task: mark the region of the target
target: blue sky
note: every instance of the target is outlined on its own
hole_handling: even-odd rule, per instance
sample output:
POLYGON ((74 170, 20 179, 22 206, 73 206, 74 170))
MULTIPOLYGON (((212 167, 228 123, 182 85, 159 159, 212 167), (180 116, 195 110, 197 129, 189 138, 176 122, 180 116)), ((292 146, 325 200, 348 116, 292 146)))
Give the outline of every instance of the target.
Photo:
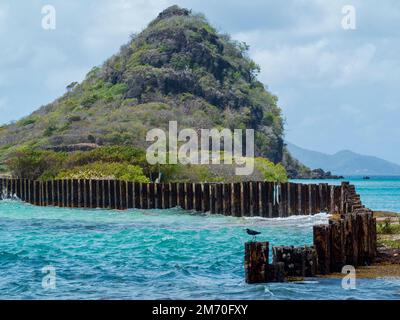
POLYGON ((307 0, 264 1, 166 0, 62 0, 33 1, 17 0, 0 0, 0 124, 16 120, 63 94, 66 86, 73 81, 81 81, 91 68, 102 63, 128 41, 130 33, 139 32, 161 11, 170 5, 177 4, 204 13, 221 32, 230 33, 234 39, 245 41, 251 46, 250 55, 263 68, 259 78, 278 96, 286 121, 286 139, 303 147, 329 153, 347 149, 366 154, 379 156, 400 164, 399 138, 400 133, 400 2, 395 0, 376 1, 307 0), (41 28, 42 5, 51 4, 56 8, 57 18, 56 30, 47 31, 41 28), (357 21, 356 30, 344 30, 341 25, 343 4, 356 7, 357 21))

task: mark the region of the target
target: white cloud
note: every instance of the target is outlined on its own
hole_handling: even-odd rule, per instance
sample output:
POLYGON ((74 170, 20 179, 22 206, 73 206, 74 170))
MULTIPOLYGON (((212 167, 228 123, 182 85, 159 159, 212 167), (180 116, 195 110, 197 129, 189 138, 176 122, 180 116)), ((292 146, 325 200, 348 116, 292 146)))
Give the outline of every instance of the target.
POLYGON ((310 1, 301 0, 297 2, 298 6, 294 6, 294 10, 304 7, 306 4, 309 9, 308 14, 298 15, 296 17, 295 23, 290 30, 293 35, 302 37, 321 36, 341 30, 341 21, 342 17, 341 10, 343 4, 339 1, 314 0, 310 1))
POLYGON ((349 50, 337 55, 336 63, 338 63, 338 69, 340 73, 336 76, 334 81, 334 85, 342 86, 347 85, 353 82, 358 81, 374 81, 373 74, 369 69, 373 67, 372 63, 375 56, 376 50, 375 46, 369 43, 359 47, 349 50))
POLYGON ((299 88, 306 86, 311 88, 332 87, 344 87, 371 84, 389 87, 400 80, 400 61, 396 51, 400 50, 399 42, 398 23, 400 16, 400 8, 395 3, 377 6, 374 2, 353 0, 352 4, 356 7, 357 17, 357 31, 346 31, 341 28, 342 6, 349 3, 345 1, 336 1, 314 0, 308 1, 293 1, 287 7, 289 19, 286 26, 278 29, 254 29, 235 34, 233 38, 249 43, 251 48, 250 55, 261 67, 260 79, 272 88, 282 92, 282 86, 289 89, 291 84, 299 88), (381 35, 382 30, 386 31, 386 36, 381 35), (380 26, 375 17, 380 17, 380 26))
POLYGON ((374 66, 372 65, 377 49, 373 43, 354 44, 344 41, 333 40, 328 37, 324 37, 311 41, 287 41, 293 38, 292 32, 286 36, 282 35, 280 43, 273 37, 271 42, 267 32, 260 31, 247 33, 238 34, 237 38, 250 44, 252 49, 250 55, 261 67, 261 77, 263 81, 271 85, 278 85, 293 81, 312 86, 323 86, 327 85, 336 86, 343 86, 363 79, 363 81, 372 81, 379 78, 382 72, 375 72, 384 67, 383 71, 387 71, 382 62, 374 66), (258 43, 272 44, 267 48, 259 48, 258 43))

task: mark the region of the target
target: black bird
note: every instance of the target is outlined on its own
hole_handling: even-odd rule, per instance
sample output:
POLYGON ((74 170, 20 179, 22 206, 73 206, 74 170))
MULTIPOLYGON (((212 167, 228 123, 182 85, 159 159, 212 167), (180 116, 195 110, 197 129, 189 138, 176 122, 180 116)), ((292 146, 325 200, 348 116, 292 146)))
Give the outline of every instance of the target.
POLYGON ((253 241, 257 240, 256 239, 256 236, 262 233, 254 230, 248 229, 246 229, 247 234, 253 236, 253 241))

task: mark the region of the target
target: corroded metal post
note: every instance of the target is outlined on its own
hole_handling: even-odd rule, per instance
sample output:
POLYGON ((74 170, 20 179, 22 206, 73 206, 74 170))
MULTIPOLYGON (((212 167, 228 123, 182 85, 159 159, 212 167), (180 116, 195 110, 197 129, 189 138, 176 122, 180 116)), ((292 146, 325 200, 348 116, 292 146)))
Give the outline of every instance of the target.
POLYGON ((186 183, 186 200, 187 210, 193 210, 193 193, 194 195, 193 188, 193 183, 186 183))
POLYGON ((152 209, 156 208, 155 190, 155 185, 156 184, 152 183, 148 185, 148 197, 149 209, 152 209))
POLYGON ((273 252, 273 263, 283 263, 284 265, 285 276, 292 277, 312 277, 316 275, 317 271, 317 254, 315 248, 306 246, 302 247, 284 246, 277 246, 272 248, 273 252))
POLYGON ((231 199, 232 191, 231 187, 232 185, 228 183, 227 183, 223 185, 223 214, 227 216, 231 215, 231 199))
POLYGON ((330 236, 330 225, 316 225, 313 227, 314 245, 317 253, 318 259, 318 274, 330 274, 330 258, 331 248, 330 243, 331 245, 330 236))
POLYGON ((198 183, 197 182, 194 186, 194 203, 195 211, 200 212, 202 211, 202 185, 198 183))
POLYGON ((268 217, 268 187, 266 182, 261 182, 260 185, 260 203, 261 209, 260 207, 261 216, 265 218, 268 217))
POLYGON ((246 282, 250 284, 255 283, 261 283, 266 282, 266 275, 268 263, 269 255, 269 242, 246 242, 245 245, 245 278, 246 282))
POLYGON ((210 189, 210 213, 212 214, 216 214, 216 184, 211 184, 210 189))
POLYGON ((331 271, 336 272, 341 272, 342 268, 346 264, 345 245, 345 224, 344 220, 334 221, 330 220, 331 242, 331 257, 330 261, 331 265, 331 271))
MULTIPOLYGON (((163 204, 162 197, 163 199, 162 191, 163 193, 162 186, 160 183, 156 183, 155 185, 155 189, 156 207, 157 209, 161 209, 163 208, 163 204)), ((179 201, 178 202, 179 204, 179 201)))
POLYGON ((170 183, 170 194, 171 196, 170 205, 172 208, 176 207, 178 203, 177 194, 177 183, 170 183))
POLYGON ((203 188, 202 203, 203 201, 202 207, 202 211, 205 212, 209 212, 210 210, 210 184, 206 183, 204 185, 203 183, 203 188))
POLYGON ((185 209, 186 205, 185 196, 185 184, 183 183, 178 183, 178 205, 183 209, 185 209))
MULTIPOLYGON (((127 205, 128 209, 130 209, 134 208, 134 201, 133 186, 133 182, 128 182, 127 185, 127 205)), ((104 202, 104 198, 103 196, 103 200, 104 202)))

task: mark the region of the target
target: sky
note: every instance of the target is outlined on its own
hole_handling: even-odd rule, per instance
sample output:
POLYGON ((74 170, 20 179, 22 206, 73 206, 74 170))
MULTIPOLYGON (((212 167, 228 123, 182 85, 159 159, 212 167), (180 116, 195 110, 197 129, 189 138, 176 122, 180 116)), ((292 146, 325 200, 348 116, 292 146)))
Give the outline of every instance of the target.
POLYGON ((286 140, 305 148, 327 153, 333 153, 345 149, 364 154, 377 156, 400 164, 400 2, 396 0, 377 1, 373 0, 288 0, 282 1, 260 0, 245 1, 241 0, 218 1, 212 0, 45 0, 0 0, 0 124, 17 120, 65 93, 65 86, 74 81, 82 81, 89 70, 94 66, 100 65, 109 57, 118 52, 121 45, 127 43, 131 34, 139 32, 166 7, 176 4, 205 14, 209 20, 220 32, 231 34, 233 39, 244 41, 250 45, 250 55, 261 67, 259 78, 278 98, 285 120, 286 140), (42 29, 43 5, 52 5, 56 11, 56 28, 51 30, 42 29), (342 22, 345 15, 342 11, 344 5, 352 5, 355 10, 355 29, 343 29, 342 22))

